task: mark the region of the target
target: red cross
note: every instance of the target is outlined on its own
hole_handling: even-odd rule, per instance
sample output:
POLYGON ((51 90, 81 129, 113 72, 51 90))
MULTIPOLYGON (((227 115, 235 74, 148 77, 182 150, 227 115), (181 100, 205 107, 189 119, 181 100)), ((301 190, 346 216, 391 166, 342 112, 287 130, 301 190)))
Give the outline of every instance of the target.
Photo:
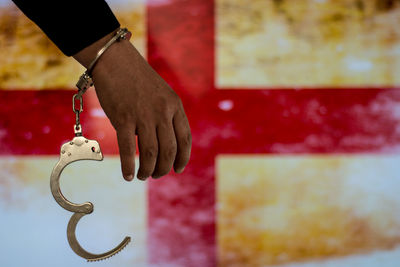
MULTIPOLYGON (((216 215, 215 164, 216 156, 221 154, 320 153, 395 153, 400 142, 399 116, 393 113, 400 101, 400 91, 393 88, 290 89, 269 88, 220 90, 215 87, 215 20, 213 0, 173 0, 167 1, 149 0, 147 9, 148 57, 150 63, 181 97, 191 126, 193 142, 191 159, 183 174, 175 175, 172 170, 170 176, 150 182, 149 195, 149 247, 148 252, 150 263, 159 266, 216 266, 216 215), (231 109, 221 109, 221 103, 230 103, 231 109)), ((21 91, 0 91, 0 155, 58 154, 60 145, 71 138, 74 119, 70 103, 73 92, 65 90, 33 91, 28 89, 21 91)), ((115 133, 107 119, 97 115, 100 107, 92 89, 85 98, 85 112, 82 116, 85 137, 98 139, 105 154, 117 154, 115 133)))
POLYGON ((149 254, 151 262, 162 265, 168 263, 174 266, 215 266, 217 261, 216 250, 216 215, 215 164, 216 156, 220 154, 310 153, 362 153, 375 152, 398 144, 400 140, 399 132, 394 129, 399 126, 398 119, 387 115, 388 109, 375 110, 369 106, 377 103, 383 106, 394 105, 400 101, 400 94, 398 90, 366 89, 319 89, 291 90, 275 88, 268 88, 256 90, 243 89, 219 90, 215 87, 215 27, 214 0, 171 1, 167 4, 157 6, 155 0, 148 5, 148 44, 149 60, 153 67, 163 76, 182 98, 191 126, 193 137, 192 157, 184 175, 175 178, 158 180, 150 182, 150 208, 149 212, 150 238, 149 254), (228 103, 233 107, 228 110, 219 108, 224 103, 228 103), (377 136, 381 136, 380 141, 376 141, 377 136))

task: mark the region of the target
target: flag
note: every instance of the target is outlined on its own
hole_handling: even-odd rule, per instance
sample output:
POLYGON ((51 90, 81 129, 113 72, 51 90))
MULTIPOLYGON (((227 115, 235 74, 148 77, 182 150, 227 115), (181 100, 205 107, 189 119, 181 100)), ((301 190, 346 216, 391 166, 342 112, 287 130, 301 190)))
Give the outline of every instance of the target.
MULTIPOLYGON (((86 93, 82 124, 85 137, 98 140, 105 156, 104 162, 83 161, 67 168, 61 179, 66 195, 77 202, 92 201, 96 207, 94 213, 82 220, 78 238, 88 251, 101 252, 120 242, 126 234, 134 240, 125 250, 103 264, 111 266, 318 266, 396 266, 400 256, 399 185, 399 107, 400 34, 398 30, 400 6, 397 2, 364 0, 359 1, 263 0, 248 1, 236 0, 149 0, 116 10, 116 15, 133 33, 134 43, 152 66, 181 97, 191 128, 193 141, 190 161, 182 174, 177 175, 172 171, 161 179, 126 183, 121 177, 115 132, 102 110, 92 89, 86 93)), ((73 137, 74 115, 70 106, 76 80, 83 69, 72 60, 66 58, 31 24, 14 9, 9 9, 0 20, 7 28, 0 34, 6 49, 2 49, 0 127, 0 200, 2 237, 2 250, 7 252, 0 265, 22 264, 28 260, 41 266, 50 258, 61 259, 67 266, 85 264, 68 247, 65 230, 70 213, 60 208, 51 197, 48 184, 52 166, 57 162, 60 145, 73 137), (24 240, 28 257, 15 257, 22 247, 17 240, 24 240), (27 37, 40 41, 37 47, 27 37), (36 33, 28 36, 27 27, 36 33)), ((140 165, 136 155, 136 169, 140 165)))

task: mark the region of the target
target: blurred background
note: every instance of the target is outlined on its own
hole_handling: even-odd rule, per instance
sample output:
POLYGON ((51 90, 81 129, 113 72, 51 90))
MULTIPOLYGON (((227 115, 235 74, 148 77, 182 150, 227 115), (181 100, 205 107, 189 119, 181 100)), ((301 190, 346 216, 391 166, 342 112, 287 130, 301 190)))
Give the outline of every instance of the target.
MULTIPOLYGON (((77 239, 89 252, 100 253, 113 247, 128 234, 134 240, 120 253, 96 266, 151 266, 168 267, 211 266, 232 267, 296 266, 300 267, 399 266, 400 256, 400 71, 400 0, 107 0, 122 26, 133 32, 132 42, 153 67, 181 97, 191 128, 193 140, 191 159, 183 174, 171 173, 158 180, 125 182, 122 178, 115 132, 101 108, 92 88, 84 96, 84 111, 81 116, 84 137, 98 140, 105 157, 103 162, 81 161, 67 167, 61 176, 61 187, 65 196, 74 202, 92 201, 95 207, 94 213, 83 218, 77 227, 77 239)), ((66 237, 66 227, 71 214, 57 205, 49 190, 50 174, 59 157, 60 146, 73 138, 74 114, 70 108, 76 82, 84 68, 71 57, 67 57, 9 0, 0 0, 0 251, 0 266, 63 266, 82 266, 87 263, 70 249, 66 237)), ((136 155, 136 169, 140 165, 136 155)))

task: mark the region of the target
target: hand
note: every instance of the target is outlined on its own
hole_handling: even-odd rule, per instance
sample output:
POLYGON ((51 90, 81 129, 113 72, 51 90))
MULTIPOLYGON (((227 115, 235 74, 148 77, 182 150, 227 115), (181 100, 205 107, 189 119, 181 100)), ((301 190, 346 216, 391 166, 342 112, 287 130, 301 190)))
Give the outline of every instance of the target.
MULTIPOLYGON (((173 165, 176 173, 181 173, 189 161, 192 141, 190 127, 180 98, 156 72, 150 66, 129 41, 123 40, 111 45, 100 58, 94 68, 92 74, 96 93, 102 108, 117 132, 117 136, 123 176, 128 181, 132 180, 135 172, 135 160, 136 149, 135 134, 138 136, 140 166, 137 177, 143 181, 150 176, 158 178, 169 173, 173 165)), ((94 58, 97 52, 114 34, 110 34, 98 42, 84 49, 73 57, 87 67, 94 58)))

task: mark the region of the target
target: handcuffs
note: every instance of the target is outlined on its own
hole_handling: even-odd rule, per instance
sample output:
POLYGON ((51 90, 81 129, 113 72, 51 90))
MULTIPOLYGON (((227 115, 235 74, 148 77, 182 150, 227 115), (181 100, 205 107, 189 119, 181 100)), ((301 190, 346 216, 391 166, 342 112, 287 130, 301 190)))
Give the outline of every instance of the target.
POLYGON ((70 219, 67 228, 67 236, 70 247, 76 254, 90 261, 95 261, 105 259, 114 255, 120 251, 130 242, 131 238, 127 237, 116 247, 104 253, 99 254, 95 254, 88 252, 82 248, 77 240, 75 233, 77 224, 82 217, 93 212, 94 205, 88 201, 82 204, 76 204, 71 202, 64 197, 60 189, 60 175, 66 166, 73 162, 81 160, 90 160, 103 161, 103 155, 99 143, 95 140, 89 140, 82 135, 82 128, 80 122, 80 114, 83 110, 83 104, 82 95, 93 85, 92 76, 92 70, 100 57, 114 42, 122 40, 130 40, 131 34, 125 27, 118 30, 111 40, 101 49, 98 52, 96 57, 92 62, 89 67, 80 77, 76 85, 78 89, 78 93, 73 95, 73 103, 72 108, 76 115, 76 121, 74 127, 75 138, 61 146, 60 156, 59 160, 54 167, 51 174, 50 183, 51 193, 58 204, 65 209, 74 213, 70 219), (77 110, 74 103, 79 99, 79 107, 77 110))

